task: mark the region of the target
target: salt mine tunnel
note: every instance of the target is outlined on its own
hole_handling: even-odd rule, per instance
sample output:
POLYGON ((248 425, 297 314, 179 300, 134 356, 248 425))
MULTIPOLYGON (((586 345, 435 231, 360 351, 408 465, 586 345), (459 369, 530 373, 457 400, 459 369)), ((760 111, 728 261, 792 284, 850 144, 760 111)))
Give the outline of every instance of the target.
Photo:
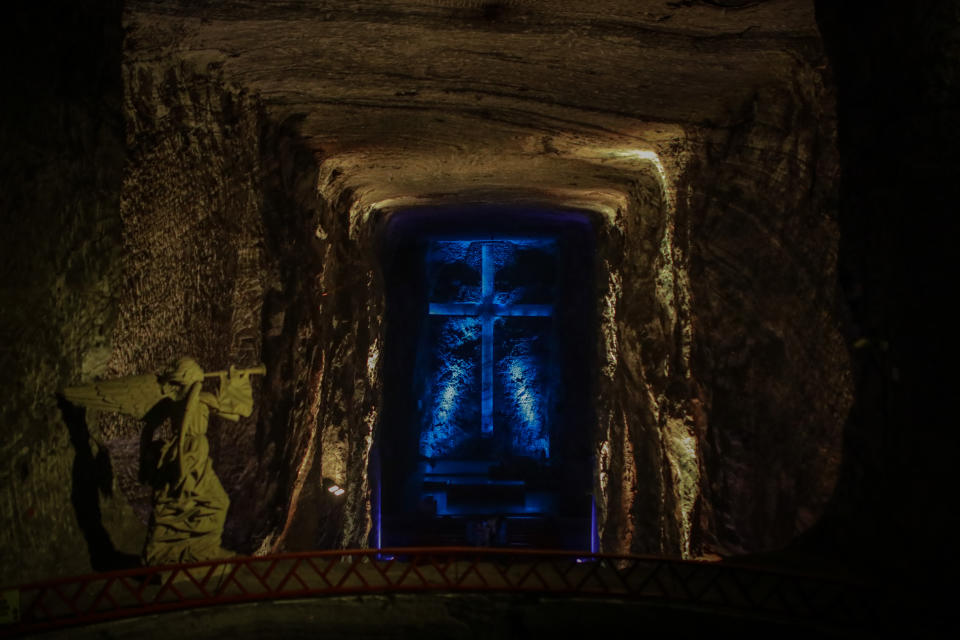
POLYGON ((803 567, 873 577, 877 553, 909 553, 914 560, 890 560, 898 575, 928 578, 931 539, 947 525, 946 451, 939 398, 949 398, 935 366, 940 303, 925 274, 943 271, 938 218, 950 212, 959 128, 948 112, 957 85, 955 4, 881 2, 867 10, 852 3, 803 0, 665 0, 207 3, 113 0, 43 12, 18 8, 6 25, 5 56, 11 59, 2 125, 3 237, 2 585, 138 566, 151 517, 152 493, 143 473, 144 429, 137 418, 67 406, 56 392, 72 385, 163 370, 188 355, 209 371, 265 363, 267 374, 253 379, 253 413, 234 422, 210 419, 210 459, 229 500, 221 545, 242 556, 313 550, 476 544, 476 523, 496 518, 500 545, 803 567))

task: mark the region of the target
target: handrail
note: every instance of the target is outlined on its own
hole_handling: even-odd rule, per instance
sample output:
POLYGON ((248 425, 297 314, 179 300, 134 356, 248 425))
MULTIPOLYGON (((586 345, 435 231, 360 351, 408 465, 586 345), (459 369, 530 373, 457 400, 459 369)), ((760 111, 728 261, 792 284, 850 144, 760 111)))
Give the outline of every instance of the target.
POLYGON ((36 582, 15 587, 20 603, 19 621, 0 627, 0 637, 186 608, 253 601, 331 595, 436 591, 519 592, 656 601, 780 619, 811 620, 840 625, 860 625, 871 618, 872 608, 879 606, 879 594, 867 584, 832 577, 739 565, 648 556, 597 554, 569 551, 444 547, 318 551, 260 556, 240 556, 192 564, 146 567, 36 582))

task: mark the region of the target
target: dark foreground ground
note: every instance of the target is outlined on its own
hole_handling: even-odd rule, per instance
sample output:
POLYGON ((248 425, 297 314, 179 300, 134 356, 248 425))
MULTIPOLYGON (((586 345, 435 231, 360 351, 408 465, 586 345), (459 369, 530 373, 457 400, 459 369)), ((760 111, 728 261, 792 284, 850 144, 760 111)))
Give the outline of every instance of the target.
POLYGON ((604 599, 468 594, 403 594, 338 597, 279 601, 195 609, 67 629, 35 637, 89 640, 120 640, 161 637, 170 638, 319 638, 329 639, 388 638, 438 638, 461 639, 557 638, 580 637, 589 639, 652 636, 679 638, 712 636, 793 638, 798 637, 858 637, 871 634, 868 629, 829 628, 798 621, 788 622, 752 617, 727 616, 701 610, 604 599))

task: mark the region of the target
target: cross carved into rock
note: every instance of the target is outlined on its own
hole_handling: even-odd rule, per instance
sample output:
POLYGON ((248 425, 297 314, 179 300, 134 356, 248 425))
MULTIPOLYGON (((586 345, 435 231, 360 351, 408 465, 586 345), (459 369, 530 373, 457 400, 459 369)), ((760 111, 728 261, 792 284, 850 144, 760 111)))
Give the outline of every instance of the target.
POLYGON ((479 317, 482 323, 481 360, 482 381, 481 390, 481 435, 490 436, 493 432, 493 386, 494 348, 493 333, 495 318, 500 317, 531 317, 552 315, 552 305, 542 304, 498 304, 494 302, 496 265, 493 254, 494 242, 483 242, 481 246, 482 253, 481 280, 481 300, 477 302, 447 303, 429 303, 429 315, 479 317))

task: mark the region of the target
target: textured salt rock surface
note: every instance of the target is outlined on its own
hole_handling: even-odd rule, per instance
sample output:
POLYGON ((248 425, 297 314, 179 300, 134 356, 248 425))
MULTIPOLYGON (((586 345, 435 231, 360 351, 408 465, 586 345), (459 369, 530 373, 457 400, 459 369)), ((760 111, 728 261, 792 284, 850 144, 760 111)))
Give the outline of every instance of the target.
POLYGON ((256 415, 240 423, 211 425, 214 464, 232 498, 224 543, 243 552, 367 544, 370 525, 370 456, 380 419, 384 308, 377 235, 394 211, 421 205, 504 204, 579 209, 591 217, 596 237, 596 422, 590 436, 603 549, 683 555, 750 552, 783 547, 817 520, 832 492, 852 388, 836 298, 836 166, 832 97, 822 78, 825 62, 809 2, 764 3, 742 11, 721 11, 704 4, 636 2, 506 4, 492 15, 479 3, 419 3, 412 0, 374 9, 364 3, 258 5, 132 2, 125 8, 122 56, 117 12, 97 15, 83 28, 114 26, 111 57, 88 51, 89 74, 57 79, 66 89, 91 85, 104 63, 116 74, 103 106, 80 100, 64 111, 51 96, 36 121, 56 123, 36 151, 57 159, 50 170, 12 174, 19 200, 38 203, 36 228, 22 202, 6 281, 32 282, 12 298, 39 313, 4 314, 5 332, 21 336, 3 425, 10 430, 3 549, 51 551, 50 560, 4 562, 11 580, 84 570, 81 549, 92 525, 69 518, 75 459, 100 464, 104 487, 87 487, 116 548, 137 553, 147 497, 137 478, 138 426, 106 415, 88 421, 101 442, 85 453, 63 427, 51 390, 82 378, 156 370, 186 352, 209 368, 263 360, 270 371, 258 384, 256 415), (342 500, 325 493, 324 478, 347 488, 342 500))

